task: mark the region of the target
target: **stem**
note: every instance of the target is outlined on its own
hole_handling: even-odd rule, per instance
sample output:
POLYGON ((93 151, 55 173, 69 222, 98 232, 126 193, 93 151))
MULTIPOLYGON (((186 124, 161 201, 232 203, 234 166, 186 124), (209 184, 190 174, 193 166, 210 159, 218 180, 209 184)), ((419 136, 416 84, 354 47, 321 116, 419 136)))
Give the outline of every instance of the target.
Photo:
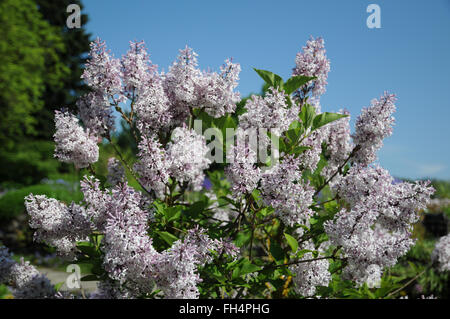
POLYGON ((401 287, 392 292, 385 296, 387 297, 384 298, 388 298, 396 294, 404 289, 416 280, 427 271, 430 266, 427 266, 427 267, 413 278, 406 283, 401 287))
POLYGON ((342 169, 348 162, 356 153, 360 148, 360 146, 358 145, 354 147, 354 148, 342 165, 340 165, 334 174, 330 177, 329 177, 327 181, 317 189, 313 197, 316 197, 320 192, 336 175, 342 171, 342 169))
POLYGON ((135 173, 128 164, 125 160, 119 149, 117 147, 112 141, 110 137, 107 138, 114 150, 119 157, 121 161, 124 165, 129 171, 135 180, 137 181, 144 191, 148 193, 149 195, 154 196, 154 192, 153 190, 151 191, 147 190, 144 185, 140 182, 139 178, 137 177, 135 173))
POLYGON ((298 264, 302 263, 318 261, 318 260, 331 259, 336 259, 336 257, 332 255, 333 256, 328 256, 310 259, 299 260, 294 262, 292 262, 276 265, 269 265, 260 270, 261 271, 265 269, 278 268, 286 266, 298 264))
POLYGON ((249 252, 249 259, 251 262, 252 258, 252 252, 253 244, 255 229, 255 224, 254 224, 256 216, 256 212, 253 212, 253 215, 251 223, 251 227, 252 227, 250 243, 249 252))

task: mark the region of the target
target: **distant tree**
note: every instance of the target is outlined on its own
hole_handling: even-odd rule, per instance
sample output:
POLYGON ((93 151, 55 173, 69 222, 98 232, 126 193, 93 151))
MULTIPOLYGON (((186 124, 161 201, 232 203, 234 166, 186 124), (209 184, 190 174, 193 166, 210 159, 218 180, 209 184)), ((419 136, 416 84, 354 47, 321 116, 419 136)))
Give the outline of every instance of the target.
POLYGON ((38 136, 37 126, 38 121, 35 116, 41 112, 45 104, 43 97, 46 87, 63 88, 64 83, 60 80, 70 76, 70 70, 62 61, 61 56, 65 50, 64 41, 58 28, 50 25, 41 15, 35 2, 28 0, 1 0, 0 5, 0 148, 12 149, 15 143, 25 136, 38 136))
POLYGON ((81 28, 75 28, 69 29, 66 25, 67 16, 71 13, 67 13, 67 7, 71 4, 77 4, 83 13, 83 6, 80 0, 35 0, 38 6, 38 10, 46 21, 57 29, 63 41, 65 50, 59 54, 60 62, 64 64, 71 72, 61 79, 61 85, 56 86, 51 83, 46 84, 43 97, 45 108, 36 115, 38 122, 37 128, 39 137, 45 139, 49 139, 54 132, 54 110, 64 107, 74 110, 77 98, 88 91, 87 86, 82 82, 81 77, 90 42, 90 34, 84 29, 89 17, 85 14, 81 14, 81 28))

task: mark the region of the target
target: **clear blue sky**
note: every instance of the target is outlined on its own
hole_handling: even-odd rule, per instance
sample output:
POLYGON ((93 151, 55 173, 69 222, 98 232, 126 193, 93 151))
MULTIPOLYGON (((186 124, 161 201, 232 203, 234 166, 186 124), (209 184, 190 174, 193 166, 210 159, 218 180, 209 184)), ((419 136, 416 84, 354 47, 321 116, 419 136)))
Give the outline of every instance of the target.
POLYGON ((379 97, 385 90, 397 94, 396 124, 393 135, 385 140, 385 146, 379 153, 379 163, 397 177, 421 178, 426 177, 450 179, 449 125, 450 121, 450 0, 412 1, 401 0, 389 1, 374 0, 263 1, 228 0, 220 1, 138 1, 84 0, 84 12, 89 15, 90 20, 86 27, 94 37, 98 36, 107 42, 108 47, 117 58, 125 54, 130 40, 144 40, 150 52, 152 61, 165 71, 175 58, 179 50, 187 44, 199 54, 199 64, 202 69, 209 67, 217 70, 228 56, 241 64, 242 70, 238 89, 243 96, 260 90, 262 82, 251 67, 270 70, 287 79, 290 75, 296 54, 311 35, 324 37, 328 56, 331 62, 327 91, 321 98, 322 111, 335 111, 345 106, 352 114, 353 123, 361 108, 369 105, 372 98, 379 97), (366 25, 367 14, 366 9, 370 3, 377 3, 381 9, 381 29, 369 29, 366 25))

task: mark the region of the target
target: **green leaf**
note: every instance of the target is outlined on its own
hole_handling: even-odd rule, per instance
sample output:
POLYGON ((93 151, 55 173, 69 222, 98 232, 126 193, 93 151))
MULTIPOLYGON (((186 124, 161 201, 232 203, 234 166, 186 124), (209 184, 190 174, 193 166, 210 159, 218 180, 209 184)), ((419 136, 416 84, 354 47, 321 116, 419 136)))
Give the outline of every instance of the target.
POLYGON ((320 114, 315 117, 313 123, 312 130, 314 130, 334 121, 348 116, 349 115, 334 113, 325 112, 320 114))
POLYGON ((168 232, 162 231, 158 231, 157 234, 166 242, 170 245, 172 245, 172 243, 179 239, 174 235, 168 232))
POLYGON ((311 253, 314 251, 306 249, 303 249, 297 252, 297 256, 298 258, 302 258, 306 253, 311 253))
POLYGON ((251 237, 251 232, 242 231, 238 233, 234 242, 237 247, 241 247, 249 242, 251 237))
POLYGON ((291 141, 292 144, 295 144, 298 140, 300 136, 299 134, 298 134, 300 130, 298 129, 288 129, 290 130, 286 131, 286 135, 288 136, 291 141))
POLYGON ((261 267, 257 266, 258 265, 253 264, 248 260, 246 258, 246 260, 242 265, 240 269, 239 275, 241 276, 246 274, 261 270, 261 267))
POLYGON ((303 105, 299 116, 302 121, 305 130, 311 126, 316 115, 316 111, 314 107, 308 104, 304 104, 306 105, 303 105))
POLYGON ((295 156, 293 157, 297 158, 299 155, 308 150, 312 148, 311 147, 305 146, 298 146, 293 149, 293 153, 295 156))
POLYGON ((281 77, 280 76, 269 71, 263 70, 261 70, 253 68, 264 81, 271 86, 276 88, 283 89, 283 81, 281 77))
POLYGON ((301 129, 302 126, 300 122, 296 120, 294 121, 290 124, 289 129, 301 129))
POLYGON ((62 286, 64 283, 65 282, 59 282, 55 284, 54 287, 56 291, 59 291, 62 286))
POLYGON ((95 256, 99 255, 98 252, 94 246, 92 246, 92 244, 88 242, 81 242, 83 243, 78 243, 76 247, 84 254, 90 256, 95 256))
POLYGON ((272 256, 275 260, 277 264, 282 264, 284 261, 285 254, 281 246, 276 242, 271 242, 270 247, 270 252, 272 256))
POLYGON ((317 77, 311 77, 300 75, 292 77, 288 79, 284 85, 284 89, 286 94, 290 95, 302 86, 306 84, 308 82, 316 78, 317 77))
POLYGON ((189 207, 185 212, 185 214, 192 217, 192 218, 196 218, 203 212, 207 205, 208 204, 204 201, 198 201, 196 202, 195 202, 191 205, 189 207))
POLYGON ((246 258, 242 258, 235 266, 232 273, 232 279, 234 280, 244 275, 257 271, 261 270, 261 267, 258 266, 254 264, 252 264, 250 260, 246 258))
POLYGON ((182 206, 173 206, 175 207, 170 207, 166 208, 164 212, 167 222, 173 221, 174 220, 179 219, 179 218, 181 214, 182 206))
POLYGON ((286 233, 284 233, 286 239, 289 245, 294 253, 297 251, 298 247, 298 242, 295 238, 290 235, 286 233))

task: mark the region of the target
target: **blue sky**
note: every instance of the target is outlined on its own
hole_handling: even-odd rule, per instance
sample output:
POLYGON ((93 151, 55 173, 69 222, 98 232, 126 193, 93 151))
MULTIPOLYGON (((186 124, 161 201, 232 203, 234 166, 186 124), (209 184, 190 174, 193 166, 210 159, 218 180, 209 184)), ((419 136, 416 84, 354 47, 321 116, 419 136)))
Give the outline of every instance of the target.
POLYGON ((217 70, 226 58, 231 57, 241 64, 242 70, 238 89, 243 96, 260 90, 262 81, 251 67, 269 70, 286 78, 290 76, 296 55, 311 35, 324 37, 328 57, 331 61, 327 91, 321 98, 322 111, 336 111, 344 107, 350 111, 353 123, 361 108, 369 105, 372 98, 378 98, 385 90, 394 93, 398 96, 394 134, 385 140, 385 146, 379 152, 379 163, 397 177, 421 178, 425 177, 450 179, 450 151, 449 147, 450 123, 450 0, 416 1, 397 0, 391 1, 370 0, 266 1, 227 0, 223 1, 138 1, 84 0, 83 12, 89 15, 90 21, 85 27, 93 36, 102 38, 115 56, 119 57, 126 53, 130 40, 145 40, 153 62, 165 71, 175 58, 179 50, 187 44, 199 54, 199 64, 202 69, 211 68, 217 70), (381 29, 369 29, 366 25, 367 14, 366 9, 373 2, 381 7, 381 29))

